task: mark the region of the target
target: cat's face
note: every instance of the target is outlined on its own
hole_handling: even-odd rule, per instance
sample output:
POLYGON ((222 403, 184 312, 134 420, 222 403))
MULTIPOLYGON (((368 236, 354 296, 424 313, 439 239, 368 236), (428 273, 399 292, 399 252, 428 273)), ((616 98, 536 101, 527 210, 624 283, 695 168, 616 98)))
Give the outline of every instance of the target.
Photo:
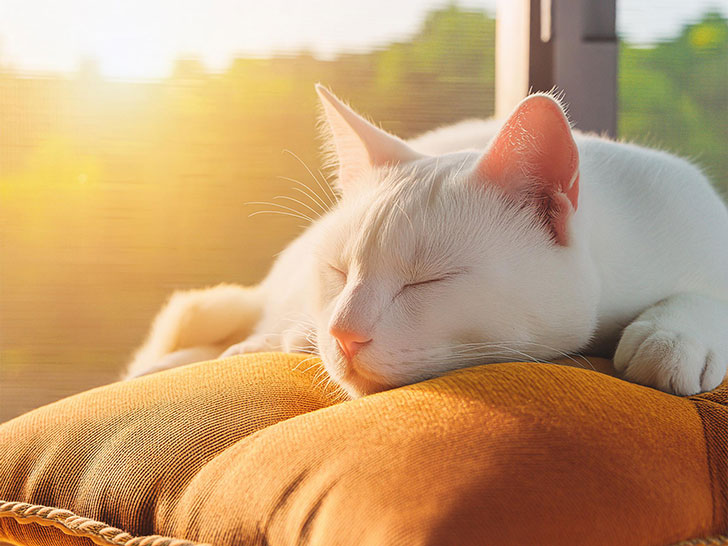
MULTIPOLYGON (((479 153, 464 152, 437 157, 410 156, 404 161, 371 162, 368 168, 340 171, 343 193, 340 204, 322 223, 316 253, 318 267, 316 292, 318 349, 330 375, 352 395, 359 396, 433 377, 453 369, 488 362, 553 358, 586 344, 594 327, 596 300, 594 277, 585 251, 571 234, 564 218, 550 218, 542 206, 524 206, 523 196, 507 194, 497 183, 483 184, 483 160, 479 153)), ((379 154, 389 143, 379 144, 379 154)))

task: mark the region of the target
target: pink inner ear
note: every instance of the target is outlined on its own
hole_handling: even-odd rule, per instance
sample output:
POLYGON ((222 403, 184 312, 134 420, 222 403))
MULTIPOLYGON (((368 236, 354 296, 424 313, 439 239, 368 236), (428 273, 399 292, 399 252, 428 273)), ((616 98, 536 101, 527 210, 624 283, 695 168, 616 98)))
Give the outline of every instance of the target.
POLYGON ((540 200, 540 208, 546 216, 559 244, 566 244, 567 236, 566 230, 568 218, 576 210, 578 202, 578 151, 567 120, 559 104, 548 96, 536 95, 526 99, 519 105, 498 134, 478 166, 478 171, 487 182, 494 183, 515 194, 523 192, 540 200))

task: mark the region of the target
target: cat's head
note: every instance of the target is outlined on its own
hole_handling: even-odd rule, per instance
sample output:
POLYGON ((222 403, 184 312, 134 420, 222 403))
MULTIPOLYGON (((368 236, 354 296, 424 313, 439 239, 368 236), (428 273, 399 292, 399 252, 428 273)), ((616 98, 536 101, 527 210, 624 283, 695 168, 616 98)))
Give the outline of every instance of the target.
POLYGON ((532 95, 519 104, 487 149, 427 157, 363 119, 320 85, 318 90, 337 163, 341 199, 336 209, 321 221, 316 251, 317 273, 317 345, 329 374, 352 395, 357 396, 426 379, 456 368, 497 361, 549 359, 583 347, 595 327, 597 287, 586 242, 579 232, 580 215, 576 215, 579 189, 578 152, 567 120, 559 103, 547 95, 532 95))

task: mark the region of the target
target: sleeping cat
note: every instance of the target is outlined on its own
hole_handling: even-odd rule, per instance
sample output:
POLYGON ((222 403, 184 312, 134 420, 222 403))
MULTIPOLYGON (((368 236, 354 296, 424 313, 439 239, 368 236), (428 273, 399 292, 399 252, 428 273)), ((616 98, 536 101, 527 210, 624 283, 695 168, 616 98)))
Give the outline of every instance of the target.
POLYGON ((407 143, 364 120, 322 86, 317 86, 338 172, 339 201, 333 210, 314 223, 280 255, 266 279, 254 289, 230 285, 176 294, 155 321, 148 341, 138 352, 128 371, 130 377, 195 361, 240 353, 283 350, 319 353, 330 376, 353 397, 424 380, 456 368, 507 360, 547 360, 573 353, 613 356, 616 370, 628 380, 683 396, 715 388, 724 378, 728 361, 728 213, 699 168, 670 154, 572 131, 559 101, 539 93, 523 99, 505 123, 471 121, 431 132, 407 143))

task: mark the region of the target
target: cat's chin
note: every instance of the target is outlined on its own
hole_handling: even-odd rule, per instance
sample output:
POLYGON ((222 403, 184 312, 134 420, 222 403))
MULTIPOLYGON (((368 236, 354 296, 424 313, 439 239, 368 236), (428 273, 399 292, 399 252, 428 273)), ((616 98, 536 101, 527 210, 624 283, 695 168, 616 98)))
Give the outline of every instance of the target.
POLYGON ((393 385, 390 385, 364 377, 356 372, 349 374, 346 379, 340 383, 352 398, 359 398, 370 394, 374 394, 391 389, 393 385))
POLYGON ((344 379, 338 382, 347 392, 352 398, 357 398, 381 392, 392 388, 392 386, 369 379, 362 376, 355 371, 353 371, 348 373, 344 379))
POLYGON ((352 398, 358 398, 390 389, 395 386, 390 384, 381 379, 372 377, 369 373, 365 375, 352 365, 345 365, 342 372, 338 373, 333 373, 329 368, 329 374, 335 382, 341 386, 348 394, 352 398))

